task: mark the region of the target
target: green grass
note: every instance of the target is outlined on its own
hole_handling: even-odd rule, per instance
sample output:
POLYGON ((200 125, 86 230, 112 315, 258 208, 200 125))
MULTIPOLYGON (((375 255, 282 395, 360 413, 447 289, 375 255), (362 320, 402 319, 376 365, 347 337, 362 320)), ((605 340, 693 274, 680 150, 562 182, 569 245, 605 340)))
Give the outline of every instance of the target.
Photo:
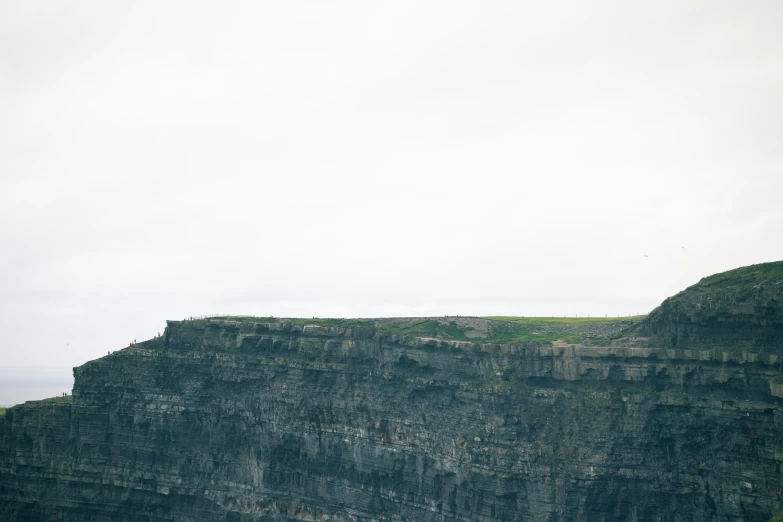
POLYGON ((376 327, 379 331, 387 333, 394 333, 404 335, 411 335, 423 337, 429 337, 460 341, 478 341, 479 339, 470 338, 467 334, 473 328, 460 328, 455 321, 450 321, 445 324, 439 321, 432 319, 424 319, 420 321, 408 321, 392 322, 376 327))
POLYGON ((638 322, 646 317, 646 315, 638 315, 634 316, 610 317, 528 317, 506 316, 486 316, 485 319, 517 323, 534 326, 548 326, 552 325, 559 326, 577 326, 595 324, 611 324, 624 321, 638 322))
POLYGON ((6 408, 0 408, 0 416, 3 415, 5 415, 6 411, 6 408))
POLYGON ((491 316, 486 318, 497 322, 493 327, 493 333, 491 342, 510 344, 519 343, 564 341, 570 344, 580 344, 601 345, 620 337, 619 332, 604 336, 585 332, 584 327, 607 325, 629 326, 643 320, 646 315, 611 317, 533 317, 491 316))
POLYGON ((374 327, 376 323, 372 320, 356 319, 324 318, 294 318, 292 319, 284 319, 284 321, 294 323, 292 324, 303 326, 314 325, 326 327, 338 327, 349 328, 374 327))
POLYGON ((534 317, 494 316, 479 318, 490 320, 490 326, 484 336, 469 336, 474 327, 465 326, 463 322, 446 318, 426 318, 394 321, 390 320, 326 318, 283 318, 261 317, 216 317, 211 319, 223 319, 240 322, 268 323, 281 322, 302 326, 315 325, 319 326, 349 328, 364 332, 369 335, 376 333, 435 338, 446 340, 479 343, 519 344, 528 343, 544 343, 561 340, 573 344, 586 344, 599 345, 619 337, 619 329, 641 321, 645 315, 622 317, 567 317, 534 317), (595 327, 617 325, 618 328, 610 329, 610 333, 604 336, 597 333, 595 327))
POLYGON ((783 522, 783 511, 782 511, 778 513, 769 521, 772 522, 783 522))
POLYGON ((715 291, 734 286, 751 284, 768 280, 783 279, 783 261, 765 263, 743 267, 703 278, 696 284, 688 288, 688 290, 700 290, 706 292, 715 291))
POLYGON ((550 342, 560 340, 573 344, 577 344, 586 341, 586 337, 578 334, 561 332, 536 332, 530 327, 535 325, 511 322, 499 322, 495 324, 489 341, 502 344, 516 344, 536 342, 550 342))
POLYGON ((379 331, 424 337, 431 337, 449 340, 483 343, 516 344, 550 342, 561 340, 573 344, 602 344, 620 336, 616 333, 606 336, 601 336, 589 331, 591 325, 610 325, 617 324, 620 328, 640 320, 645 316, 638 316, 619 318, 575 318, 575 320, 558 318, 534 318, 497 316, 483 318, 491 321, 488 333, 482 337, 469 337, 470 327, 460 327, 456 321, 445 322, 433 319, 423 319, 419 321, 403 321, 384 324, 377 328, 379 331))

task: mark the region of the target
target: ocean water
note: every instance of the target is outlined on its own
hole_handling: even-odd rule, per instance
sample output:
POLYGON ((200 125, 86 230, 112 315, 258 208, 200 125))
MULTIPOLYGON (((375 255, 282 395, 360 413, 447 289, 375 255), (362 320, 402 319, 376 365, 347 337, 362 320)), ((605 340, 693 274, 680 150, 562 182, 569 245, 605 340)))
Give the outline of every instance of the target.
POLYGON ((29 400, 38 400, 62 395, 66 391, 70 396, 73 386, 72 368, 58 367, 0 367, 0 406, 5 407, 22 403, 29 400))

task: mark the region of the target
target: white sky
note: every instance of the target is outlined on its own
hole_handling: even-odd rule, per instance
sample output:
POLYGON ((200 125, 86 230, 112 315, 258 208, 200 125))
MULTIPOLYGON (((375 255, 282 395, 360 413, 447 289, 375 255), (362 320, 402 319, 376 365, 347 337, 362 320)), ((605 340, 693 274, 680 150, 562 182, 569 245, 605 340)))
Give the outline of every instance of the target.
POLYGON ((172 2, 44 2, 0 1, 0 365, 71 367, 162 331, 166 320, 207 313, 313 316, 631 314, 645 312, 703 276, 740 266, 783 258, 783 1, 520 1, 172 2))

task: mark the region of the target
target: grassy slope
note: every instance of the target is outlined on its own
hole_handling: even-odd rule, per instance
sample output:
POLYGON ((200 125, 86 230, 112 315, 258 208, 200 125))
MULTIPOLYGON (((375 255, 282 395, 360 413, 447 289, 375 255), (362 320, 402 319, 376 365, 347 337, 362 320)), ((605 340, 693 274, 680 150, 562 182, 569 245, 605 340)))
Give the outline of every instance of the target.
POLYGON ((693 290, 704 292, 708 292, 717 291, 735 286, 751 284, 770 280, 783 279, 783 262, 779 261, 777 262, 765 263, 743 267, 703 278, 696 284, 688 288, 686 291, 693 290))

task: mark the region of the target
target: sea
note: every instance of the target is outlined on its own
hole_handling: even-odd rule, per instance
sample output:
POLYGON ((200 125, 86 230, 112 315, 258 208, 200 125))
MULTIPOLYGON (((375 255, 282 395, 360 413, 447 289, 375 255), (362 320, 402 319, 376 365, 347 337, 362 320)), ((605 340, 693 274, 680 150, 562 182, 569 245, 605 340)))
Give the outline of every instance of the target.
POLYGON ((39 400, 62 395, 64 393, 71 394, 74 380, 72 367, 24 366, 0 366, 0 407, 7 407, 33 400, 39 400))

